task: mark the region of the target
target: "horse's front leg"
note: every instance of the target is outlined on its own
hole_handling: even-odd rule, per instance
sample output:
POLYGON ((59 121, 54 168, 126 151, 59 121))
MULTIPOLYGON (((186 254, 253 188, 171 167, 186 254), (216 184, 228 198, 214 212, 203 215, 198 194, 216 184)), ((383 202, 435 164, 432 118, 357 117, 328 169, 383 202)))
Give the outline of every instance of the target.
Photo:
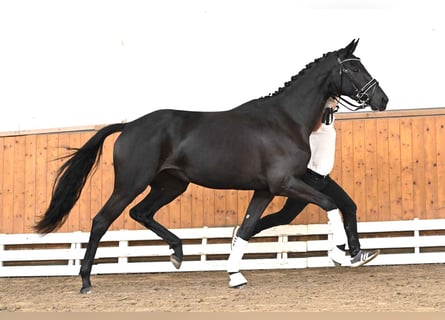
POLYGON ((248 241, 254 232, 255 226, 259 218, 273 198, 275 196, 268 191, 255 191, 253 196, 250 202, 244 219, 234 238, 232 245, 232 250, 228 260, 227 271, 229 274, 229 286, 233 288, 240 288, 248 282, 239 270, 241 260, 248 242, 248 241))
POLYGON ((327 217, 332 229, 334 245, 343 250, 347 240, 347 236, 344 227, 342 218, 336 203, 329 197, 313 188, 300 179, 292 176, 291 177, 287 177, 281 180, 280 183, 275 185, 272 189, 275 194, 305 201, 319 206, 327 212, 327 217))

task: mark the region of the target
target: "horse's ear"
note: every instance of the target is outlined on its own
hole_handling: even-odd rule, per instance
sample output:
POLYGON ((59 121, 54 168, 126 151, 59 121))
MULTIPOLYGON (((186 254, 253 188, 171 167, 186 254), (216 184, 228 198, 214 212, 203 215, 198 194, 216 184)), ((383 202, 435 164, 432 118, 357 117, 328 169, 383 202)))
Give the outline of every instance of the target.
POLYGON ((344 58, 346 58, 352 56, 358 44, 359 40, 360 39, 355 40, 354 38, 342 51, 344 58))

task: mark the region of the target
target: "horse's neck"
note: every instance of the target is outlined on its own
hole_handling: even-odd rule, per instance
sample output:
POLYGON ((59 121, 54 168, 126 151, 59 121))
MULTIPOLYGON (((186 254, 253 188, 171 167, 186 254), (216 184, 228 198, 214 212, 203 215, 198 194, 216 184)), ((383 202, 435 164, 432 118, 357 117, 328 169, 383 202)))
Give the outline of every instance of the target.
POLYGON ((296 123, 300 126, 306 127, 310 133, 318 120, 319 122, 323 112, 326 101, 330 94, 328 86, 329 80, 327 77, 321 81, 315 82, 308 78, 306 79, 302 78, 300 83, 293 84, 293 88, 288 88, 292 90, 283 97, 283 107, 287 115, 296 123))

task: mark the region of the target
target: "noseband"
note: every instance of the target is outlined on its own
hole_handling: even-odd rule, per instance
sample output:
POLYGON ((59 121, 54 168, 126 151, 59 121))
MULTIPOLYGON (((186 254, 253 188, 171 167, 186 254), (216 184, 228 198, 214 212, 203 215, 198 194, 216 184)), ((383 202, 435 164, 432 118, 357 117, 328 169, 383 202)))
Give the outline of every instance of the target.
POLYGON ((343 85, 343 76, 344 74, 348 77, 352 84, 356 92, 355 96, 355 100, 358 104, 358 106, 346 100, 339 95, 337 99, 340 104, 350 110, 354 111, 368 107, 369 105, 370 96, 368 93, 372 88, 371 95, 373 94, 377 84, 378 84, 377 80, 374 77, 359 89, 359 86, 354 79, 350 76, 348 71, 344 68, 343 63, 350 61, 360 61, 360 58, 350 58, 342 60, 338 58, 338 62, 340 65, 341 89, 343 85), (355 110, 349 108, 346 104, 347 104, 355 108, 355 110))

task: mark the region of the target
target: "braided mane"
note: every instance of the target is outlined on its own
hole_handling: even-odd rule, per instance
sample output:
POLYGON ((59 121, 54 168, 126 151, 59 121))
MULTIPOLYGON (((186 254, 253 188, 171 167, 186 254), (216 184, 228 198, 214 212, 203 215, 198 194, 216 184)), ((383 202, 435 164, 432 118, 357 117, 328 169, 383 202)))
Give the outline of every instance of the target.
POLYGON ((261 97, 260 99, 265 99, 276 96, 283 92, 297 80, 303 76, 306 72, 325 58, 332 55, 338 51, 333 51, 331 52, 326 53, 321 57, 316 59, 312 62, 308 64, 296 75, 292 76, 290 81, 285 82, 284 86, 281 87, 277 89, 274 93, 270 93, 269 95, 261 97))

